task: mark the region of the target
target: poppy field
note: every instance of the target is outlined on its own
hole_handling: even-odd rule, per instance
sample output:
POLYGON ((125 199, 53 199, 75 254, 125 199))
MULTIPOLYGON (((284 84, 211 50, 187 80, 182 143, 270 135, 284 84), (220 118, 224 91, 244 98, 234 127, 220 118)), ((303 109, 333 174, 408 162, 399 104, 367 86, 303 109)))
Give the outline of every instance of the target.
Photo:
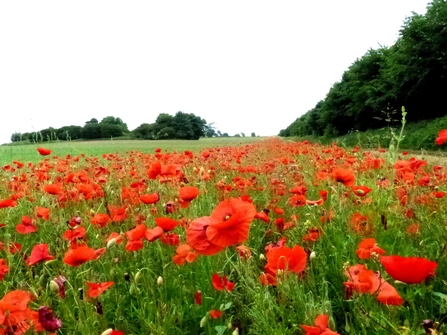
MULTIPOLYGON (((447 333, 447 202, 447 166, 433 164, 404 153, 394 155, 383 149, 367 151, 357 147, 352 149, 272 138, 238 145, 188 149, 160 147, 150 152, 139 151, 65 154, 59 148, 57 157, 51 148, 33 146, 29 162, 10 157, 10 161, 1 161, 0 178, 0 334, 234 334, 443 334, 447 333)), ((439 146, 447 141, 446 131, 436 139, 439 146)))

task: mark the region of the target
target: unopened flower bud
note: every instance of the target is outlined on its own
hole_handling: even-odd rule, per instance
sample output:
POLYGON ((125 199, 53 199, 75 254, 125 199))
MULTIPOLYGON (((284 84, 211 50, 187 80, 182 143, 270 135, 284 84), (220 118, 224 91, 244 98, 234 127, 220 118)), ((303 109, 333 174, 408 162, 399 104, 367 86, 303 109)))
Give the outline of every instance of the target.
POLYGON ((51 290, 51 291, 55 292, 59 292, 59 285, 53 280, 51 280, 49 284, 49 286, 51 290))
POLYGON ((200 327, 203 328, 206 324, 207 320, 207 316, 204 316, 200 321, 200 327))
POLYGON ((259 259, 262 261, 266 259, 264 255, 264 254, 261 253, 259 256, 259 259))
POLYGON ((309 256, 309 259, 312 260, 316 258, 316 254, 313 250, 309 256))
POLYGON ((163 279, 160 275, 157 279, 157 285, 159 285, 159 286, 163 284, 163 279))
POLYGON ((101 335, 108 335, 112 333, 113 331, 114 330, 110 328, 101 333, 101 335))
POLYGON ((239 335, 239 331, 237 327, 232 333, 232 335, 239 335))
POLYGON ((107 248, 113 247, 115 244, 116 246, 117 240, 116 238, 114 238, 110 239, 107 243, 107 248))
POLYGON ((141 277, 141 271, 142 270, 138 271, 134 277, 135 282, 138 282, 140 277, 141 277))

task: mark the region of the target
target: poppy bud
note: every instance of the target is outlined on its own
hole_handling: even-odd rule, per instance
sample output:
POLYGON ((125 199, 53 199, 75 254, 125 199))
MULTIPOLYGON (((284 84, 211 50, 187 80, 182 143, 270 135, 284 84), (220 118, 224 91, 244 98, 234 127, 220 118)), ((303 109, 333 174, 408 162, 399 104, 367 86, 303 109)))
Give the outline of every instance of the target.
POLYGON ((202 293, 200 290, 196 292, 195 295, 195 300, 196 304, 201 305, 202 303, 202 293))
POLYGON ((232 335, 239 335, 239 331, 237 327, 232 333, 232 335))
POLYGON ((206 325, 207 319, 207 315, 205 315, 200 321, 200 327, 202 328, 206 325))
POLYGON ((59 292, 59 285, 53 280, 51 280, 49 284, 50 290, 56 293, 57 292, 59 292))
POLYGON ((264 255, 264 254, 261 253, 259 256, 259 260, 264 261, 266 259, 264 255))
POLYGON ((159 286, 163 284, 163 279, 160 275, 157 279, 157 285, 159 285, 159 286))
POLYGON ((107 248, 114 247, 112 246, 116 245, 117 241, 117 239, 115 238, 113 238, 107 242, 107 248))
POLYGON ((110 328, 101 333, 101 335, 108 335, 112 333, 113 331, 114 330, 110 328))
POLYGON ((137 287, 133 284, 131 284, 129 291, 130 294, 133 295, 138 292, 137 289, 137 287))
POLYGON ((135 282, 137 283, 139 279, 141 276, 141 270, 137 272, 134 278, 135 282))
POLYGON ((309 256, 309 259, 312 260, 316 258, 316 254, 313 250, 309 256))

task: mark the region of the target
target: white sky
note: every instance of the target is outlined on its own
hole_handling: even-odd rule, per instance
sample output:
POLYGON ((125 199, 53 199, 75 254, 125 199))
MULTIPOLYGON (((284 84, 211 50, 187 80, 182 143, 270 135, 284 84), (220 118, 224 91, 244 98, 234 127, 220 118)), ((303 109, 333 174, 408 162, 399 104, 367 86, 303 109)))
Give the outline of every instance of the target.
POLYGON ((141 124, 154 122, 159 113, 174 114, 178 111, 195 114, 215 124, 216 128, 231 135, 239 132, 275 135, 326 96, 329 89, 352 63, 369 49, 394 43, 405 18, 413 11, 422 14, 426 12, 427 0, 321 0, 317 1, 285 0, 274 1, 250 0, 107 1, 83 0, 71 1, 15 1, 0 1, 0 143, 9 142, 12 132, 24 132, 68 125, 83 125, 94 116, 99 120, 108 115, 122 118, 132 130, 141 124))

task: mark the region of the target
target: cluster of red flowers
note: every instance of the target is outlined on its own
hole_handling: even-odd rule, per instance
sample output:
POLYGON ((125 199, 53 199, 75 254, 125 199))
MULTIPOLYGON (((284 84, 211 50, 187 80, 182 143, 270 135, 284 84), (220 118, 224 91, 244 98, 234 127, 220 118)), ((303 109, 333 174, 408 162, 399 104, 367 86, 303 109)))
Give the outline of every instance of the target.
MULTIPOLYGON (((67 272, 79 267, 97 264, 108 257, 118 264, 120 258, 109 249, 117 245, 126 255, 137 256, 139 251, 157 245, 165 247, 173 268, 179 269, 208 256, 232 252, 236 261, 251 263, 253 254, 258 256, 259 285, 278 286, 292 276, 306 281, 316 246, 327 244, 327 228, 334 222, 355 239, 362 238, 355 253, 363 264, 340 266, 339 273, 344 272, 346 297, 350 299, 360 294, 369 294, 385 305, 402 305, 404 300, 392 285, 392 280, 412 284, 427 282, 434 277, 438 263, 421 257, 388 256, 385 250, 393 250, 375 232, 379 229, 388 230, 386 216, 375 213, 374 194, 382 190, 392 190, 396 207, 407 222, 405 229, 412 239, 423 229, 414 213, 416 206, 425 206, 434 213, 447 193, 441 190, 447 181, 447 170, 440 165, 429 170, 425 161, 412 158, 399 160, 392 166, 392 178, 381 177, 369 184, 363 176, 369 174, 380 175, 377 171, 385 165, 385 160, 377 153, 364 152, 361 159, 358 147, 351 154, 335 145, 323 149, 307 143, 287 143, 273 141, 260 145, 268 146, 271 158, 258 164, 243 164, 246 157, 259 155, 252 146, 207 149, 196 157, 192 152, 164 153, 158 148, 154 154, 133 153, 124 157, 118 154, 104 154, 101 160, 95 157, 48 157, 36 164, 14 161, 0 170, 6 177, 5 190, 0 190, 1 229, 7 230, 14 237, 0 246, 7 253, 18 254, 31 272, 46 262, 62 261, 60 272, 52 275, 51 288, 62 300, 70 292, 65 290, 66 282, 71 283, 67 272), (43 229, 54 226, 54 237, 65 242, 60 246, 33 240, 43 229), (297 159, 301 155, 307 155, 315 176, 311 181, 297 159), (263 231, 262 241, 251 244, 250 231, 254 225, 263 231), (75 215, 65 223, 66 212, 75 215), (375 258, 379 262, 367 263, 369 258, 375 258), (8 212, 17 213, 9 219, 8 212), (91 240, 95 234, 99 240, 91 240)), ((54 331, 62 327, 62 323, 46 305, 36 310, 27 306, 38 297, 22 290, 10 290, 0 301, 0 333, 24 334, 29 329, 54 331)), ((86 301, 98 303, 118 288, 107 274, 88 274, 82 285, 88 288, 86 301)), ((212 292, 229 298, 242 287, 234 273, 224 268, 212 270, 211 283, 207 282, 212 292)), ((301 325, 306 334, 338 334, 329 328, 329 314, 318 314, 313 326, 301 325)), ((0 257, 0 280, 9 277, 17 265, 0 257)), ((215 306, 206 314, 213 319, 227 315, 224 308, 215 306)), ((203 286, 193 288, 195 303, 201 306, 203 286)), ((442 130, 436 141, 440 146, 447 141, 447 130, 442 130)), ((53 151, 43 148, 36 148, 41 156, 49 156, 53 151)), ((109 334, 122 334, 111 329, 109 334)))

